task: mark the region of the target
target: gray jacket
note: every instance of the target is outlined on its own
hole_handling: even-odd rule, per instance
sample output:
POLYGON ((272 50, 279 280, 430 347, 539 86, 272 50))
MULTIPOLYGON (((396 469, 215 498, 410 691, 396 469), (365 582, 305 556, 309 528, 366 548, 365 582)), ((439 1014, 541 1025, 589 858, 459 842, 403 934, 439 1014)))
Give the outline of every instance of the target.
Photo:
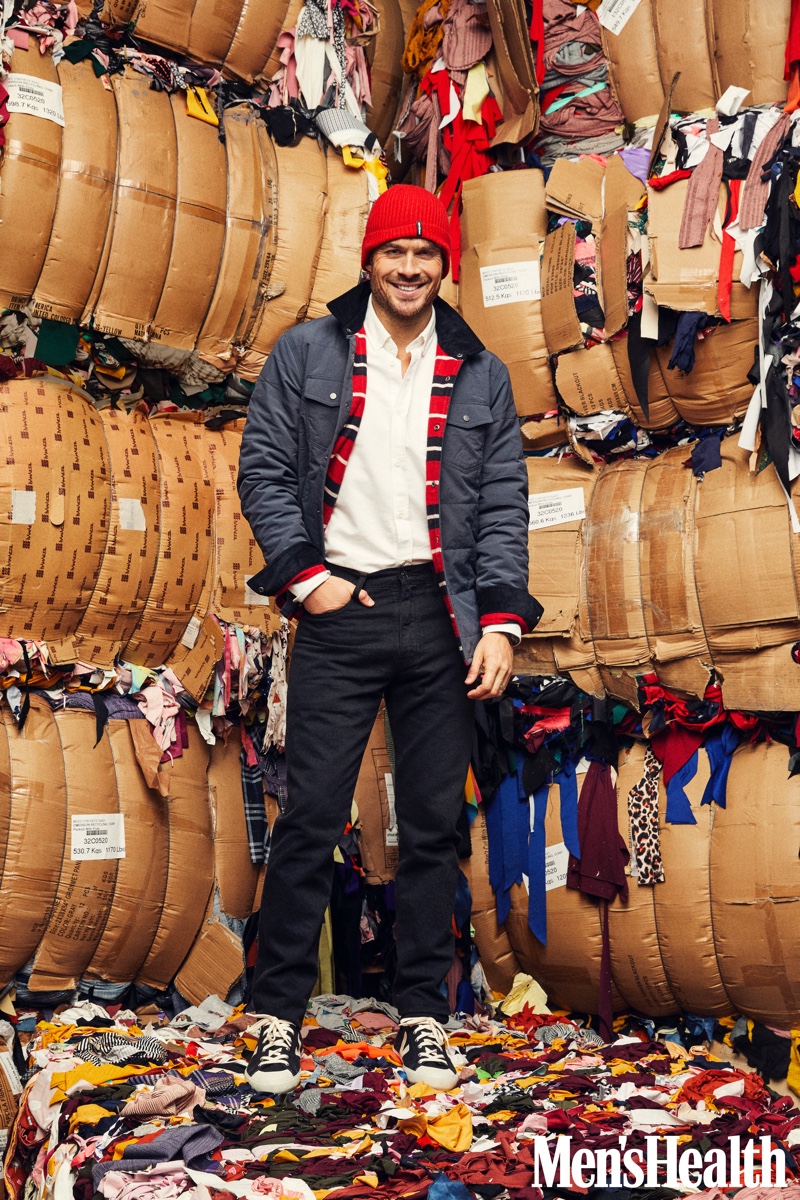
MULTIPOLYGON (((445 352, 464 361, 454 384, 443 444, 440 487, 440 518, 445 577, 466 661, 470 661, 481 634, 480 617, 519 621, 524 631, 534 628, 543 610, 528 592, 527 480, 518 425, 507 368, 480 341, 454 310, 437 298, 435 305, 437 339, 445 352)), ((328 305, 331 315, 298 325, 280 337, 254 389, 242 441, 238 485, 242 510, 265 557, 266 567, 250 581, 250 587, 263 596, 280 594, 299 573, 324 561, 323 491, 330 454, 351 407, 354 336, 364 322, 370 289, 364 282, 328 305)))

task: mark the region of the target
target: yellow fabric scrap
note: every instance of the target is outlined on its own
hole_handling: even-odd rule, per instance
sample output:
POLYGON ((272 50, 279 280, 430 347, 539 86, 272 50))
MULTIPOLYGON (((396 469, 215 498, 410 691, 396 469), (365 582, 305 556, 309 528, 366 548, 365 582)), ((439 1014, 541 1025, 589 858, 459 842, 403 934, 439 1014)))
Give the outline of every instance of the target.
POLYGON ((480 124, 482 105, 490 93, 488 78, 484 61, 479 61, 470 68, 468 72, 462 102, 462 114, 464 119, 480 124))
POLYGON ((509 1017, 521 1012, 526 1004, 534 1014, 549 1014, 550 1012, 546 1002, 547 998, 545 993, 538 983, 529 975, 520 973, 515 976, 512 988, 500 1006, 501 1013, 509 1017))
POLYGON ((54 1073, 51 1078, 52 1091, 50 1104, 67 1099, 69 1088, 78 1083, 85 1083, 93 1087, 151 1072, 153 1066, 119 1066, 108 1064, 99 1065, 84 1063, 65 1072, 54 1073))
POLYGON ((74 1130, 75 1126, 82 1124, 95 1124, 105 1117, 116 1115, 110 1110, 108 1110, 96 1104, 89 1104, 78 1107, 70 1117, 69 1128, 70 1135, 74 1130))
POLYGON ((465 1153, 470 1149, 473 1137, 472 1122, 472 1115, 469 1109, 465 1104, 460 1102, 447 1112, 434 1116, 429 1116, 427 1133, 435 1141, 449 1151, 457 1153, 465 1153))
POLYGON ((214 126, 219 126, 219 119, 209 99, 205 87, 189 87, 186 92, 187 114, 214 126))
POLYGON ((791 1029, 791 1041, 790 1062, 787 1077, 787 1085, 796 1095, 800 1096, 800 1029, 791 1029))

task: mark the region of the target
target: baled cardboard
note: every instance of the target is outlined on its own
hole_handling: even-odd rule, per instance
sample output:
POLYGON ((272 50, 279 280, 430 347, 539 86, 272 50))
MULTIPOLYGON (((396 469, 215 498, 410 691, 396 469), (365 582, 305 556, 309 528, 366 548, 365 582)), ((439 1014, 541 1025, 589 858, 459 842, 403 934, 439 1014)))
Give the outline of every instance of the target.
POLYGON ((269 267, 268 245, 273 187, 267 154, 270 140, 263 122, 248 104, 225 110, 227 173, 227 202, 224 245, 213 294, 197 343, 197 349, 205 354, 222 355, 228 353, 242 323, 244 332, 255 304, 259 303, 265 287, 264 270, 269 267))
POLYGON ((779 711, 800 712, 800 667, 792 660, 791 651, 794 639, 789 635, 783 644, 762 649, 730 653, 715 651, 714 668, 719 674, 722 683, 726 706, 732 709, 772 712, 779 711))
MULTIPOLYGON (((18 310, 26 305, 33 295, 43 267, 57 202, 62 142, 62 126, 51 119, 12 111, 4 130, 6 140, 3 152, 2 187, 0 194, 0 262, 2 269, 0 292, 0 306, 18 310)), ((10 73, 31 76, 59 87, 58 75, 50 54, 40 54, 38 38, 31 34, 28 50, 14 49, 10 64, 10 73)))
POLYGON ((710 0, 683 0, 679 7, 670 0, 650 0, 655 30, 657 52, 662 82, 665 90, 676 73, 681 72, 673 93, 673 105, 679 112, 692 112, 713 107, 719 94, 719 85, 714 55, 715 43, 713 11, 710 0))
POLYGON ((169 775, 166 804, 169 820, 169 860, 165 893, 158 927, 149 953, 137 976, 137 982, 159 988, 166 987, 186 957, 200 928, 214 882, 213 838, 208 781, 209 749, 196 727, 190 726, 188 733, 189 747, 166 768, 169 775))
MULTIPOLYGON (((89 61, 73 64, 64 59, 58 66, 58 78, 61 85, 65 122, 59 168, 57 201, 49 239, 41 237, 47 251, 33 296, 32 312, 34 316, 72 322, 80 321, 100 267, 110 219, 117 160, 117 113, 113 90, 107 90, 96 76, 89 61)), ((9 166, 3 167, 5 191, 5 179, 9 166)), ((4 276, 9 266, 6 259, 3 268, 4 276)))
POLYGON ((238 370, 248 379, 256 379, 266 357, 280 335, 305 317, 311 295, 323 233, 323 215, 327 185, 327 167, 325 155, 316 139, 304 138, 294 147, 274 147, 277 166, 277 218, 274 260, 271 267, 265 300, 248 341, 249 348, 238 370))
POLYGON ((153 418, 151 426, 158 452, 160 486, 159 548, 151 589, 138 624, 123 650, 123 658, 144 667, 162 665, 183 638, 194 645, 199 630, 190 624, 205 584, 212 547, 214 495, 204 444, 205 430, 196 413, 153 418))
POLYGON ((470 921, 474 929, 475 941, 487 981, 494 992, 505 995, 511 990, 514 978, 520 972, 520 966, 504 928, 498 924, 496 902, 489 880, 488 853, 488 836, 484 809, 482 805, 470 828, 472 854, 460 864, 469 884, 472 902, 470 921))
POLYGON ((729 1015, 736 1009, 726 991, 720 972, 714 944, 714 926, 711 909, 713 885, 709 871, 709 848, 719 810, 715 804, 701 806, 701 799, 710 775, 707 754, 702 749, 698 754, 698 774, 684 786, 697 825, 670 824, 666 822, 666 792, 662 778, 659 785, 659 837, 665 873, 665 882, 654 886, 653 891, 662 962, 673 994, 685 1011, 721 1016, 729 1015))
POLYGON ((640 0, 620 33, 615 36, 601 25, 602 41, 614 93, 628 122, 635 122, 658 114, 664 101, 664 88, 662 83, 656 39, 656 32, 650 0, 640 0))
POLYGON ((157 310, 164 287, 174 234, 177 193, 177 148, 173 110, 168 92, 151 91, 147 77, 131 71, 110 76, 117 106, 118 122, 118 157, 105 272, 94 309, 94 326, 99 332, 130 338, 145 338, 157 310))
POLYGON ((745 415, 754 388, 746 376, 753 366, 754 355, 759 339, 759 323, 756 317, 718 326, 701 339, 695 340, 695 365, 690 373, 684 374, 676 368, 669 370, 668 363, 672 350, 671 346, 658 347, 655 352, 674 407, 684 420, 697 426, 728 425, 745 415))
POLYGON ((236 483, 244 420, 237 420, 216 431, 206 428, 205 441, 215 490, 213 593, 211 609, 219 619, 231 623, 256 627, 267 633, 277 632, 280 625, 280 614, 273 600, 264 599, 248 588, 248 580, 262 568, 264 559, 250 528, 242 515, 236 483))
POLYGON ((377 0, 376 6, 379 20, 379 32, 370 42, 366 52, 370 61, 371 83, 371 102, 367 110, 367 124, 377 137, 382 147, 388 142, 397 105, 397 99, 403 79, 402 60, 405 43, 402 14, 398 0, 377 0))
POLYGON ((107 447, 99 414, 85 393, 65 381, 40 377, 0 382, 0 424, 5 451, 5 469, 0 480, 0 604, 0 636, 45 639, 56 643, 75 634, 93 591, 105 549, 111 505, 110 473, 107 447))
POLYGON ((589 347, 584 347, 559 355, 555 372, 556 387, 566 406, 579 415, 588 415, 607 410, 616 410, 627 415, 632 416, 623 380, 617 370, 616 361, 609 343, 605 342, 589 347))
MULTIPOLYGON (((639 886, 630 866, 625 870, 629 877, 629 897, 626 905, 615 902, 609 906, 609 937, 612 976, 627 1006, 653 1016, 664 1016, 677 1012, 680 1006, 670 987, 661 956, 658 927, 655 914, 654 893, 659 885, 639 886)), ((630 748, 621 750, 617 775, 618 827, 627 847, 631 851, 631 836, 628 803, 629 791, 642 779, 645 754, 643 743, 637 742, 630 748)))
POLYGON ((210 995, 218 995, 224 999, 244 973, 245 967, 242 940, 218 920, 214 919, 205 923, 175 978, 175 986, 179 993, 192 1004, 200 1004, 210 995))
MULTIPOLYGON (((149 952, 158 927, 167 881, 169 849, 169 822, 167 802, 159 793, 148 786, 139 767, 130 727, 145 727, 155 746, 150 728, 145 720, 109 720, 105 734, 113 764, 113 774, 107 777, 109 787, 117 791, 125 828, 126 856, 117 862, 116 884, 109 914, 98 945, 84 974, 85 978, 124 982, 132 981, 149 952)), ((83 736, 88 737, 85 722, 83 736)))
POLYGON ((363 169, 347 167, 339 154, 329 146, 326 153, 327 175, 327 192, 324 205, 322 241, 307 312, 308 319, 327 315, 327 303, 356 285, 361 274, 361 250, 369 209, 367 174, 363 169))
POLYGON ((19 730, 7 704, 0 707, 0 788, 4 853, 0 894, 0 980, 4 985, 12 981, 15 972, 30 961, 47 926, 58 888, 66 830, 67 799, 64 763, 59 736, 49 704, 39 696, 31 695, 29 712, 23 730, 19 730))
POLYGON ((217 127, 187 115, 185 93, 176 91, 170 98, 174 119, 177 159, 177 185, 174 230, 163 289, 152 322, 151 337, 175 348, 194 349, 216 287, 226 233, 226 146, 220 142, 217 127))
POLYGON ((546 235, 542 260, 541 308, 545 339, 549 353, 554 355, 583 346, 584 339, 574 302, 574 264, 576 233, 575 225, 568 222, 546 235))
POLYGON ((394 803, 393 771, 387 744, 385 709, 382 703, 364 754, 355 789, 354 798, 358 814, 360 851, 366 880, 368 884, 385 884, 394 879, 398 863, 398 834, 394 803))
POLYGON ((218 890, 220 909, 226 916, 246 920, 253 912, 258 873, 258 867, 251 861, 242 795, 241 762, 241 741, 237 730, 233 728, 226 744, 219 736, 210 751, 208 778, 212 808, 216 885, 218 890))
POLYGON ((547 225, 543 174, 537 170, 491 173, 465 182, 463 189, 462 252, 458 303, 461 314, 489 350, 497 354, 508 366, 518 414, 526 416, 551 412, 558 409, 543 328, 544 300, 530 294, 530 283, 540 272, 540 256, 547 225), (494 302, 494 288, 510 284, 512 291, 500 303, 494 302), (509 266, 508 280, 497 285, 495 268, 509 266))
POLYGON ((120 812, 114 764, 109 741, 104 734, 95 745, 95 715, 81 710, 61 710, 54 715, 61 746, 66 780, 66 824, 58 889, 47 926, 35 956, 29 986, 32 991, 52 991, 75 988, 98 946, 110 912, 117 882, 118 859, 72 860, 72 818, 80 816, 101 816, 120 812))
POLYGON ((159 490, 159 461, 151 424, 144 411, 106 408, 98 413, 107 444, 111 478, 111 504, 107 538, 94 589, 75 633, 75 645, 81 661, 110 668, 118 650, 133 633, 146 603, 155 569, 159 542, 160 501, 159 490))
POLYGON ((711 0, 716 38, 716 62, 720 95, 733 85, 751 90, 745 103, 757 105, 772 102, 783 104, 787 94, 787 84, 784 78, 785 49, 788 36, 791 0, 772 0, 767 6, 755 0, 711 0))
POLYGON ((604 212, 603 195, 605 168, 603 164, 592 158, 585 157, 579 161, 565 158, 556 158, 546 185, 546 208, 561 215, 600 224, 604 212))
POLYGON ((648 381, 648 413, 646 417, 639 402, 633 381, 629 359, 627 337, 613 339, 608 343, 621 384, 636 423, 640 428, 660 430, 676 425, 680 418, 679 414, 672 401, 656 354, 651 351, 648 381))
POLYGON ((777 743, 744 744, 735 753, 729 777, 726 808, 716 808, 710 850, 710 895, 716 953, 721 977, 733 1008, 774 1028, 793 1029, 800 1023, 800 947, 797 936, 797 922, 800 905, 800 862, 797 851, 800 835, 800 779, 787 777, 787 749, 777 743))
MULTIPOLYGON (((278 70, 281 64, 280 59, 281 50, 277 43, 277 39, 257 82, 257 86, 265 88, 278 70)), ((281 27, 281 31, 295 29, 300 12, 304 4, 304 0, 290 0, 281 27)))
POLYGON ((562 414, 557 412, 549 416, 534 416, 527 419, 521 424, 522 441, 524 450, 541 450, 568 444, 569 436, 567 421, 562 414))
MULTIPOLYGON (((701 311, 713 316, 720 316, 717 296, 721 245, 709 226, 701 247, 679 249, 679 236, 689 180, 680 180, 661 191, 648 187, 648 233, 650 248, 650 263, 644 278, 644 289, 661 305, 683 311, 701 311)), ((757 289, 748 290, 738 281, 741 268, 741 252, 737 250, 734 255, 731 313, 734 320, 756 315, 757 289)), ((720 187, 718 211, 720 221, 724 221, 727 202, 727 186, 724 182, 720 187)))

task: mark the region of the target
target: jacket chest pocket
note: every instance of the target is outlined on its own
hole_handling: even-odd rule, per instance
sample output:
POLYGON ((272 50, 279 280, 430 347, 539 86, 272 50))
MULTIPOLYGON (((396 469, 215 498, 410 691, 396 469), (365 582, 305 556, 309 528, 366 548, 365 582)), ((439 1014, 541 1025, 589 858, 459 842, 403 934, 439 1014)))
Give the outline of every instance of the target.
POLYGON ((333 441, 337 428, 341 397, 341 385, 340 381, 316 377, 306 378, 301 401, 301 420, 312 458, 325 454, 333 441))
POLYGON ((453 399, 447 418, 443 450, 443 459, 469 469, 478 469, 482 461, 486 435, 493 420, 490 406, 483 404, 453 399))

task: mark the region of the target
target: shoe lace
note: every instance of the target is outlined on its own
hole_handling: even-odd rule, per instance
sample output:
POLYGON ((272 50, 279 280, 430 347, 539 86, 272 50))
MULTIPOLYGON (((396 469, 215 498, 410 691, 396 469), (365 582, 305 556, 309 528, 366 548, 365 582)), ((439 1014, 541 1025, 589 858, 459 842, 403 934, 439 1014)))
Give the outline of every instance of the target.
POLYGON ((434 1018, 428 1017, 404 1018, 402 1025, 408 1027, 413 1027, 420 1055, 420 1060, 437 1063, 447 1057, 446 1053, 448 1045, 447 1037, 442 1027, 434 1018))
POLYGON ((283 1061, 291 1051, 295 1036, 295 1028, 291 1023, 272 1016, 266 1016, 247 1029, 249 1033, 265 1034, 260 1039, 260 1056, 264 1062, 272 1064, 283 1061))

